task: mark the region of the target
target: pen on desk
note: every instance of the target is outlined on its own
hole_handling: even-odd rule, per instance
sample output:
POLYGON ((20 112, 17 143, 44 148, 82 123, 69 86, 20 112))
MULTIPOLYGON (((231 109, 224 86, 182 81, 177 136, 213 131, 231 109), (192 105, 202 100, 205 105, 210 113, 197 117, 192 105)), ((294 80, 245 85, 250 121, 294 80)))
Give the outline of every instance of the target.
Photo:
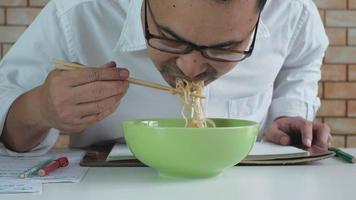
POLYGON ((37 173, 39 170, 53 161, 53 158, 49 158, 51 159, 48 159, 44 161, 43 161, 36 165, 26 170, 21 173, 20 174, 20 178, 26 178, 37 173))
POLYGON ((335 152, 336 156, 341 158, 346 161, 350 163, 354 163, 356 162, 356 158, 354 156, 347 153, 338 148, 334 147, 329 147, 328 150, 335 152))
POLYGON ((42 168, 43 169, 38 170, 38 174, 39 176, 43 176, 47 175, 52 172, 59 168, 68 166, 69 162, 67 157, 62 157, 55 160, 54 160, 50 163, 42 168))

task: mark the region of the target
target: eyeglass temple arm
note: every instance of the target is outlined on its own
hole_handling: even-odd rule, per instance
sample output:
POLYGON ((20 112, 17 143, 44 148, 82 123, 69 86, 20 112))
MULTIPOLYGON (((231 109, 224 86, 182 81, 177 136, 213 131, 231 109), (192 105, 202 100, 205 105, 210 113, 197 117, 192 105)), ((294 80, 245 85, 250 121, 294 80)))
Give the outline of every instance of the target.
POLYGON ((255 33, 253 38, 253 42, 250 47, 249 52, 251 52, 253 50, 255 43, 258 31, 259 21, 260 21, 261 11, 258 16, 258 19, 256 23, 255 33))

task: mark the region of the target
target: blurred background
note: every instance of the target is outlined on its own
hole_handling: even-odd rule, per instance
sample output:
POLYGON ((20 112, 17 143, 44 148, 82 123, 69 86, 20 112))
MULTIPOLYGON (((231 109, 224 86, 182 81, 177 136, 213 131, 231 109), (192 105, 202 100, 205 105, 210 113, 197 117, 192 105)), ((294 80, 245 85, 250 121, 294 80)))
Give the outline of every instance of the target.
MULTIPOLYGON (((319 10, 322 21, 323 20, 330 43, 322 68, 322 79, 319 84, 319 95, 322 101, 322 105, 318 113, 317 120, 327 123, 332 129, 333 139, 333 145, 340 147, 356 147, 356 0, 314 0, 319 10)), ((49 0, 0 0, 0 59, 4 56, 18 38, 46 4, 49 0)), ((56 147, 66 147, 69 142, 69 137, 62 133, 57 143, 56 147)))

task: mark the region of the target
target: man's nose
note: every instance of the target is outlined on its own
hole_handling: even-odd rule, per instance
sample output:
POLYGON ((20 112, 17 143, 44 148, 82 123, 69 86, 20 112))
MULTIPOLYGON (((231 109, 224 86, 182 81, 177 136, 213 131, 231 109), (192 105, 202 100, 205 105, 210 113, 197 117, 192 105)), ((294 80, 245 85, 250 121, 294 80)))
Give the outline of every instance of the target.
POLYGON ((179 69, 183 72, 185 76, 190 77, 188 78, 193 79, 198 75, 207 70, 207 64, 205 63, 206 59, 201 55, 199 51, 193 51, 187 54, 180 55, 176 61, 176 64, 179 69))

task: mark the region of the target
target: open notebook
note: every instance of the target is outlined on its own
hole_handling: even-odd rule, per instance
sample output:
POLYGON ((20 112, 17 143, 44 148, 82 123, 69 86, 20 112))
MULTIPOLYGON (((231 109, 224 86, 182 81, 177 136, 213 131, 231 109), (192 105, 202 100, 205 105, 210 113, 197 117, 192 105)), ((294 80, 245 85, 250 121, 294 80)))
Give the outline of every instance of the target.
MULTIPOLYGON (((284 146, 268 143, 261 143, 257 142, 252 149, 247 157, 237 165, 274 165, 297 164, 305 163, 332 157, 334 153, 327 150, 315 147, 303 150, 292 146, 284 146)), ((110 142, 112 143, 105 143, 91 146, 86 149, 87 153, 86 154, 80 163, 81 166, 100 167, 144 167, 145 165, 135 158, 127 146, 121 143, 118 144, 110 142)))
POLYGON ((285 159, 302 157, 306 157, 310 155, 308 151, 294 147, 295 146, 284 146, 266 142, 260 143, 262 142, 256 142, 252 149, 248 155, 244 160, 264 160, 281 159, 285 159))
MULTIPOLYGON (((284 146, 278 145, 271 143, 266 143, 256 142, 252 149, 248 155, 244 160, 262 160, 283 159, 305 157, 309 156, 309 152, 292 146, 284 146)), ((113 161, 122 160, 135 159, 134 155, 132 154, 127 145, 123 144, 115 144, 112 149, 107 158, 106 161, 113 161)))

